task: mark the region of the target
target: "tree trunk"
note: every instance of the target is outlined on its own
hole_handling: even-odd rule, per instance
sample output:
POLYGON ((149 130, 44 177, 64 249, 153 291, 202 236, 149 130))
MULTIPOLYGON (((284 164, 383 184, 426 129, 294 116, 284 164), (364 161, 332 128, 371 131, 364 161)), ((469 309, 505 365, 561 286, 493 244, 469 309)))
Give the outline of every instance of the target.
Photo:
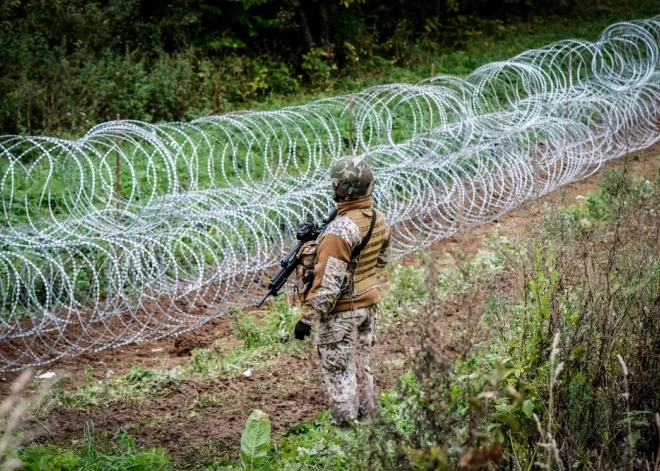
POLYGON ((308 50, 310 50, 316 47, 316 44, 310 30, 308 21, 302 5, 299 5, 298 10, 298 14, 302 31, 303 37, 304 42, 308 50))
POLYGON ((320 38, 321 46, 326 52, 330 50, 330 43, 328 23, 328 17, 327 4, 326 0, 318 0, 318 8, 320 20, 320 38))

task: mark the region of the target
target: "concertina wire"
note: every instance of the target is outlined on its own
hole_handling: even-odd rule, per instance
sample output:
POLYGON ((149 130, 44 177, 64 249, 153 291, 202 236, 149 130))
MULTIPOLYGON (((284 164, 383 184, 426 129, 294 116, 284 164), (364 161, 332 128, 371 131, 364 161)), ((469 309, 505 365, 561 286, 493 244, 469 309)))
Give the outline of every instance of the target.
POLYGON ((234 309, 252 305, 264 291, 264 279, 287 250, 301 220, 320 220, 332 206, 327 169, 332 161, 346 154, 362 155, 372 166, 377 179, 373 201, 395 227, 394 256, 401 256, 476 225, 492 220, 517 206, 598 171, 609 160, 654 144, 659 136, 660 77, 659 72, 660 17, 610 25, 596 41, 566 40, 520 54, 510 60, 486 64, 463 78, 441 74, 417 84, 395 84, 372 87, 354 95, 329 98, 275 111, 233 113, 202 118, 188 123, 152 124, 129 120, 101 123, 77 141, 46 137, 0 136, 0 197, 3 222, 0 226, 0 372, 40 365, 65 357, 184 333, 234 309))

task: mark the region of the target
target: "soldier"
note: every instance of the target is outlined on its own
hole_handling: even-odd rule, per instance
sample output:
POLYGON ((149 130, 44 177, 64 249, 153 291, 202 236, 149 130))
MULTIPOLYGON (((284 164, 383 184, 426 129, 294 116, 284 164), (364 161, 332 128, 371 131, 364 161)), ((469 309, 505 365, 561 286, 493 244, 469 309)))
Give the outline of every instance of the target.
POLYGON ((337 218, 319 235, 313 284, 306 299, 302 315, 295 328, 296 339, 303 339, 311 334, 311 325, 320 320, 317 344, 324 380, 330 396, 333 423, 340 426, 348 425, 357 418, 368 417, 375 409, 374 386, 369 360, 376 339, 374 325, 380 299, 375 269, 386 266, 392 237, 390 229, 380 212, 372 208, 371 194, 375 183, 373 173, 366 161, 359 157, 349 156, 340 159, 333 164, 330 170, 333 191, 338 210, 337 218))

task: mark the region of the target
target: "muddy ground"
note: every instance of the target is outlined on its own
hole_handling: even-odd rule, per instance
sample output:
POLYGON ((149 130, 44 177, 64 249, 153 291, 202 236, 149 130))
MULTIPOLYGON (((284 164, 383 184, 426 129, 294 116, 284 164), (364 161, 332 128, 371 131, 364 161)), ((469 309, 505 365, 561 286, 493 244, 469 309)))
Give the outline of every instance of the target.
MULTIPOLYGON (((310 360, 283 354, 275 365, 264 371, 255 371, 250 379, 240 375, 233 378, 202 381, 186 381, 170 391, 166 397, 152 397, 104 408, 93 408, 85 410, 59 410, 30 424, 35 441, 67 444, 82 436, 86 423, 92 423, 97 432, 104 431, 111 434, 121 429, 129 430, 139 444, 166 447, 182 467, 211 462, 222 455, 235 456, 245 421, 253 409, 260 409, 269 414, 275 435, 294 424, 313 419, 319 412, 327 409, 327 402, 315 355, 309 354, 310 360), (203 395, 215 395, 217 402, 202 409, 190 407, 203 395)), ((212 321, 193 332, 176 337, 64 359, 46 368, 71 377, 70 387, 74 388, 91 378, 100 379, 105 377, 110 368, 115 376, 124 374, 135 364, 148 368, 169 368, 189 361, 191 349, 211 347, 219 338, 232 343, 231 319, 227 316, 212 321)), ((597 190, 598 174, 585 180, 568 185, 532 203, 526 204, 496 220, 434 244, 429 250, 443 266, 452 265, 459 253, 474 255, 494 229, 513 241, 523 238, 528 230, 540 221, 542 213, 549 206, 578 204, 580 196, 597 190)), ((405 324, 397 329, 380 335, 372 361, 379 391, 392 388, 396 378, 406 370, 405 361, 416 341, 414 324, 405 324)), ((507 274, 500 274, 471 303, 453 302, 443 306, 441 320, 448 329, 455 328, 465 321, 469 310, 478 310, 492 293, 514 295, 519 285, 507 274)), ((630 158, 632 173, 652 179, 658 175, 660 144, 634 154, 630 158)), ((403 264, 419 264, 417 257, 413 253, 401 259, 403 264)), ((6 391, 13 375, 4 375, 2 389, 6 391)), ((608 169, 623 166, 624 159, 606 164, 608 169)))

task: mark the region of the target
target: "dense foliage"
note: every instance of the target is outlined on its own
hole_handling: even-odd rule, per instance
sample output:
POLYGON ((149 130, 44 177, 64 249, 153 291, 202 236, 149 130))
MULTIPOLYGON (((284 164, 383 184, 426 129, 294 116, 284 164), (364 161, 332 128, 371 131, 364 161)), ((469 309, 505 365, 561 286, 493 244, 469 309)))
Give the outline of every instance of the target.
POLYGON ((574 3, 567 0, 481 0, 469 2, 457 0, 309 0, 169 0, 161 2, 150 0, 6 0, 0 3, 0 132, 5 133, 77 133, 98 122, 121 117, 151 121, 182 120, 206 114, 225 111, 272 94, 289 94, 310 89, 327 89, 338 77, 363 76, 366 72, 422 62, 447 47, 463 48, 475 37, 504 30, 506 24, 524 20, 553 22, 554 15, 601 15, 610 21, 621 18, 603 2, 574 3))
POLYGON ((585 205, 554 211, 510 257, 510 276, 522 275, 522 293, 514 300, 491 297, 481 323, 488 341, 474 343, 472 349, 464 338, 449 339, 449 349, 443 340, 442 329, 434 329, 432 312, 428 325, 430 342, 423 343, 412 375, 403 378, 397 391, 387 393, 386 398, 394 396, 396 407, 385 406, 382 429, 376 427, 372 457, 384 469, 430 469, 477 468, 493 461, 509 469, 532 469, 534 463, 544 463, 546 469, 645 469, 657 463, 660 427, 660 364, 656 355, 660 344, 660 265, 657 234, 660 203, 660 181, 635 181, 626 169, 605 175, 598 194, 588 197, 585 205), (456 362, 450 353, 460 353, 456 362))

